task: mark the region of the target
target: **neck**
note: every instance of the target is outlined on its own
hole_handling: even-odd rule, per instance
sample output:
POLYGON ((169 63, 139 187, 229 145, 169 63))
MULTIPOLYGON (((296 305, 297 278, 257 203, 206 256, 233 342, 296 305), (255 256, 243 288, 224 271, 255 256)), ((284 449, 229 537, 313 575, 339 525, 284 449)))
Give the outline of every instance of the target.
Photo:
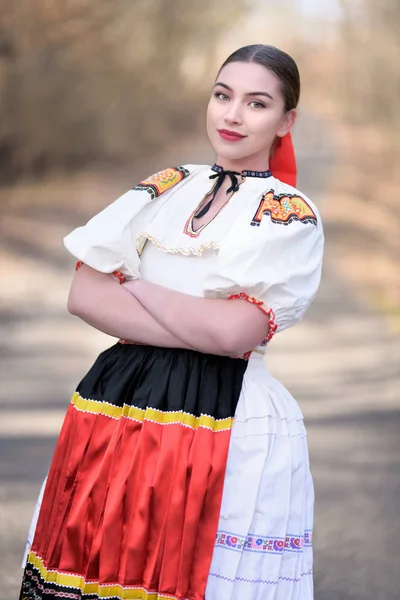
POLYGON ((215 162, 225 170, 235 171, 240 173, 245 170, 250 171, 259 171, 261 172, 269 170, 269 156, 265 157, 266 156, 255 155, 237 159, 230 159, 221 155, 217 155, 215 162))

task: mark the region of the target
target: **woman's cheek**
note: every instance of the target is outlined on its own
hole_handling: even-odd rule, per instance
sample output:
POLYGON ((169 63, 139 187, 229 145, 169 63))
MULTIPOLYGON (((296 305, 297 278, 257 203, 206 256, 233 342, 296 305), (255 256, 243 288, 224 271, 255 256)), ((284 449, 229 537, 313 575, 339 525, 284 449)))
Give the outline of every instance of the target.
POLYGON ((213 129, 216 129, 216 120, 215 107, 212 105, 214 104, 212 100, 211 100, 208 106, 207 113, 207 131, 209 135, 213 129))
POLYGON ((210 99, 210 104, 208 105, 207 118, 207 122, 210 128, 212 127, 212 128, 216 129, 216 123, 218 119, 218 111, 214 101, 210 99))

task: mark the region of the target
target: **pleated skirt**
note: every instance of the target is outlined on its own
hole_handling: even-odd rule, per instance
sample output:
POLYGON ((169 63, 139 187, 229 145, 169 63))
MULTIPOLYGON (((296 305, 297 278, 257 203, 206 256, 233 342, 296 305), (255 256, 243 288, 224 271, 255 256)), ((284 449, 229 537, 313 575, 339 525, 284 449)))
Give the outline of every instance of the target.
POLYGON ((26 600, 56 597, 76 599, 178 599, 203 600, 212 558, 219 517, 231 430, 247 364, 244 360, 197 353, 193 351, 117 344, 100 355, 73 395, 57 444, 44 491, 34 535, 24 572, 20 598, 26 600))
POLYGON ((269 372, 262 357, 254 352, 247 364, 244 360, 202 355, 194 352, 118 345, 104 352, 78 387, 68 411, 48 477, 31 529, 21 599, 69 598, 73 599, 210 600, 313 600, 313 561, 312 540, 314 495, 303 415, 296 400, 269 372))

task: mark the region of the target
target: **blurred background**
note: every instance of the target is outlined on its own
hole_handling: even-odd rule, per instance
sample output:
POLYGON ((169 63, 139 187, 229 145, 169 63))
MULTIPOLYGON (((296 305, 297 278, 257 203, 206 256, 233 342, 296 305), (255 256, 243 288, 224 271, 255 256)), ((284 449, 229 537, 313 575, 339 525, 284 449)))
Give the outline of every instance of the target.
POLYGON ((234 49, 249 43, 272 43, 293 55, 299 65, 303 86, 299 120, 294 135, 299 165, 299 188, 316 202, 323 216, 326 235, 326 256, 322 286, 312 307, 301 325, 276 337, 266 356, 270 369, 296 396, 305 414, 316 493, 315 534, 315 574, 316 600, 391 600, 400 599, 400 459, 399 449, 400 412, 400 175, 400 6, 399 0, 199 0, 43 0, 39 2, 0 0, 0 253, 1 267, 0 346, 0 600, 18 598, 24 543, 40 485, 46 473, 70 395, 99 352, 114 341, 67 314, 65 305, 74 262, 61 245, 63 236, 149 174, 163 168, 186 163, 211 163, 214 157, 205 137, 205 109, 218 66, 234 49))

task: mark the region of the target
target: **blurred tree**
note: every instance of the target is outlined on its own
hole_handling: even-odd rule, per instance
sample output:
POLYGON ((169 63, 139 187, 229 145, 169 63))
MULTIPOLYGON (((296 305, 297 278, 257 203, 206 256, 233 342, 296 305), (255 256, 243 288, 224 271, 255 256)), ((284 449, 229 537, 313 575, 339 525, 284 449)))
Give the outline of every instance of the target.
POLYGON ((343 228, 340 241, 344 271, 351 271, 355 280, 371 292, 377 306, 392 316, 393 323, 400 329, 400 206, 398 201, 400 145, 400 0, 341 0, 342 18, 340 22, 338 43, 331 55, 330 76, 325 77, 324 85, 328 88, 335 107, 333 112, 338 123, 341 137, 343 155, 337 172, 335 204, 332 213, 343 228), (357 215, 348 232, 344 234, 349 214, 357 215))
POLYGON ((26 0, 0 0, 0 109, 2 128, 0 135, 0 180, 15 178, 24 173, 42 175, 52 168, 79 167, 94 161, 128 162, 152 152, 161 144, 172 140, 176 134, 195 129, 199 121, 193 116, 212 79, 198 83, 195 90, 191 89, 183 65, 191 54, 195 59, 197 54, 212 55, 222 29, 230 26, 241 13, 246 0, 222 0, 217 5, 210 0, 116 0, 44 0, 37 4, 26 0))
POLYGON ((344 76, 343 101, 344 115, 356 124, 368 122, 373 123, 375 127, 382 127, 395 144, 399 144, 400 116, 400 4, 399 0, 357 0, 341 0, 344 17, 342 23, 342 41, 344 48, 342 65, 344 76))

